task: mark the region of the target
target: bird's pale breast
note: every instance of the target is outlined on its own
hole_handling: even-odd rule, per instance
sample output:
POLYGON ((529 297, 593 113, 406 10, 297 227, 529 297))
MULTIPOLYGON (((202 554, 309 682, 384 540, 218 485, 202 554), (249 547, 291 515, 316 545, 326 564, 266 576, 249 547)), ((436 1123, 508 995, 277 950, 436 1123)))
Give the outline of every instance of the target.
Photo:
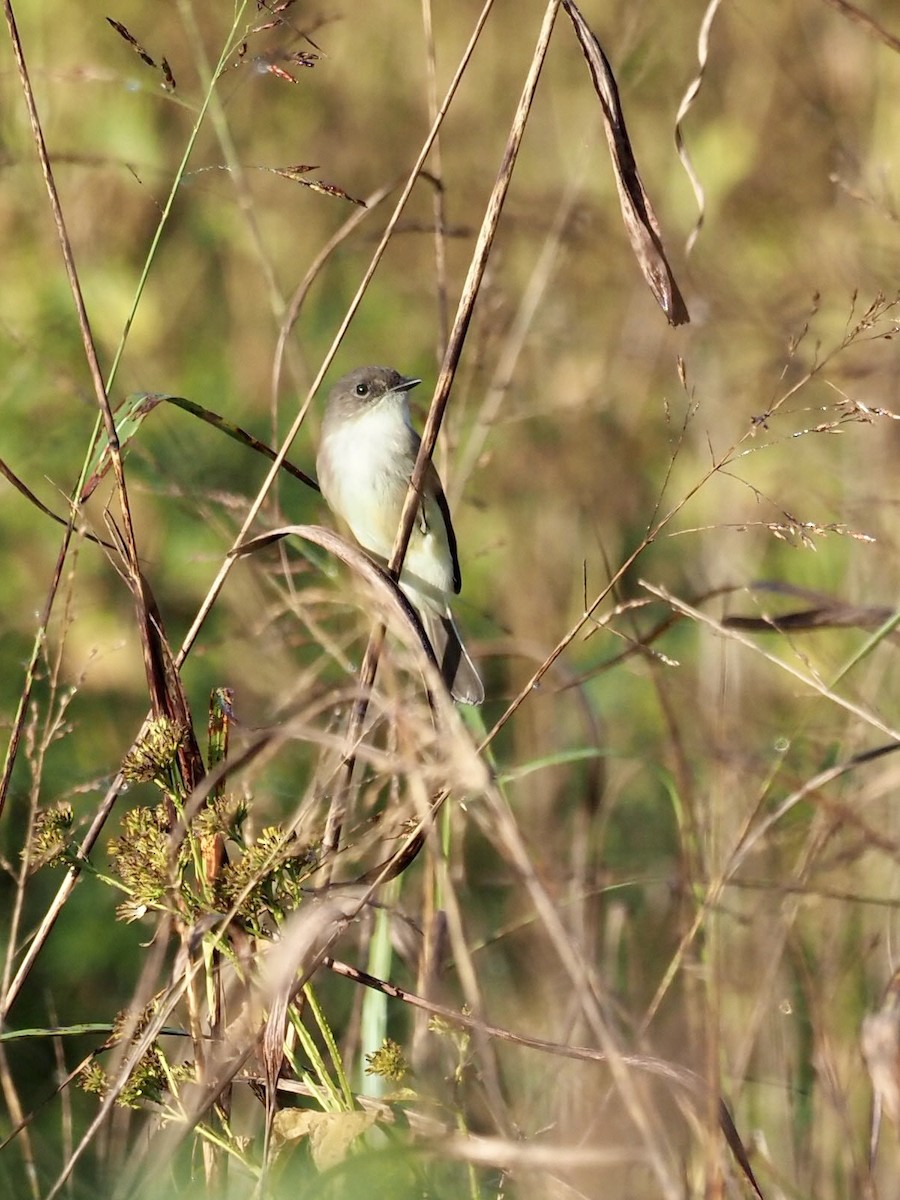
MULTIPOLYGON (((346 521, 358 542, 370 552, 386 560, 391 553, 420 438, 409 425, 402 405, 383 401, 334 423, 326 420, 318 460, 319 482, 328 505, 346 521)), ((425 530, 419 520, 414 526, 401 578, 415 603, 427 598, 413 595, 418 580, 445 595, 453 590, 453 563, 443 516, 435 500, 428 497, 425 506, 425 530)))

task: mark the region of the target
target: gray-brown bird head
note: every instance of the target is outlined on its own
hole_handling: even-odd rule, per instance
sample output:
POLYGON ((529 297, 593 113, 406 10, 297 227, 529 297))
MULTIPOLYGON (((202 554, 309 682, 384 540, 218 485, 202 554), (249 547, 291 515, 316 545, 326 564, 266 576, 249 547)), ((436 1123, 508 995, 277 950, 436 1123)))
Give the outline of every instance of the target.
POLYGON ((336 411, 342 415, 351 415, 364 408, 374 406, 387 395, 407 392, 422 382, 417 378, 404 376, 392 368, 380 366, 365 366, 354 369, 335 383, 329 393, 327 405, 329 412, 336 411))

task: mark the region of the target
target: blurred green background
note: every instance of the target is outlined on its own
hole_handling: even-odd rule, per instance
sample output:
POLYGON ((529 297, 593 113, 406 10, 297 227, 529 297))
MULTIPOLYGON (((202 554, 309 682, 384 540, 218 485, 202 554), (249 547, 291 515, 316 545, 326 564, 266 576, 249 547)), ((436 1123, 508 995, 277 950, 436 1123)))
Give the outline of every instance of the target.
MULTIPOLYGON (((897 592, 898 358, 893 307, 839 348, 878 296, 896 299, 899 262, 900 56, 871 30, 821 0, 723 3, 712 29, 704 86, 684 123, 684 138, 707 197, 704 223, 689 259, 683 252, 698 209, 673 144, 674 113, 696 70, 702 3, 583 3, 616 72, 635 153, 693 320, 672 331, 643 282, 624 233, 596 98, 569 21, 560 15, 436 456, 454 509, 465 583, 458 615, 486 672, 488 727, 624 561, 661 517, 684 502, 596 612, 648 596, 641 579, 687 600, 765 580, 816 590, 851 604, 893 606, 897 592), (485 425, 484 403, 525 294, 557 224, 562 229, 507 387, 485 425), (743 438, 725 469, 709 472, 743 438)), ((562 905, 587 894, 583 945, 643 1049, 707 1070, 711 1050, 744 1135, 759 1130, 761 1174, 797 1196, 864 1194, 869 1087, 857 1046, 860 1017, 875 1004, 895 965, 900 837, 892 756, 805 797, 731 870, 741 832, 818 771, 889 736, 752 651, 693 620, 674 624, 647 654, 617 657, 668 612, 656 601, 576 641, 493 743, 500 772, 587 745, 601 757, 521 774, 508 794, 543 879, 562 905), (681 939, 700 920, 659 1010, 643 1019, 681 939)), ((425 46, 419 5, 387 0, 377 6, 295 5, 229 63, 187 169, 128 338, 111 398, 147 390, 185 395, 275 445, 292 420, 362 276, 398 191, 373 211, 327 261, 302 306, 275 395, 272 361, 285 308, 319 251, 354 210, 271 172, 295 165, 359 198, 406 177, 429 126, 425 46), (314 48, 311 70, 282 57, 314 48)), ((216 61, 231 23, 227 7, 202 1, 89 3, 73 6, 20 4, 17 16, 100 358, 109 369, 156 225, 203 96, 202 60, 216 61), (176 78, 173 95, 106 22, 120 20, 176 78)), ((97 412, 8 39, 0 59, 0 456, 54 511, 65 513, 97 412)), ((75 691, 45 757, 22 751, 0 833, 5 864, 17 864, 31 796, 45 806, 67 797, 85 824, 138 729, 148 703, 130 597, 104 554, 81 543, 55 612, 33 716, 36 741, 61 693, 75 691)), ((139 547, 173 645, 179 645, 266 471, 265 462, 181 411, 163 405, 146 420, 126 463, 139 547)), ((249 728, 271 720, 320 651, 303 607, 343 637, 353 620, 343 577, 293 556, 292 595, 274 560, 236 566, 183 674, 200 726, 211 686, 235 687, 237 717, 249 728)), ((543 5, 498 2, 440 134, 452 314, 540 25, 543 5)), ((113 923, 114 892, 88 879, 79 884, 10 1018, 14 1026, 111 1018, 131 993, 143 954, 141 928, 113 923)), ((468 928, 474 943, 524 921, 480 953, 487 1009, 495 1019, 538 1033, 552 1021, 560 974, 532 921, 529 901, 488 839, 458 814, 468 928)), ((429 183, 420 181, 327 379, 364 362, 383 362, 433 383, 441 344, 429 183)), ((10 726, 62 531, 3 484, 0 714, 10 726)), ((829 685, 866 640, 855 628, 750 639, 792 669, 829 685)), ((549 1098, 540 1070, 518 1062, 525 1130, 554 1118, 595 1137, 585 1077, 567 1069, 549 1098)), ((898 727, 894 641, 886 639, 839 683, 846 701, 898 727)), ((309 783, 315 756, 300 751, 265 765, 251 786, 258 825, 287 816, 309 783)), ((475 21, 475 3, 434 6, 438 93, 442 96, 475 21)), ((259 529, 290 520, 334 523, 316 494, 285 477, 264 507, 259 529)), ((49 1050, 11 1049, 11 1069, 29 1105, 45 1095, 54 1071, 49 1050)), ((699 605, 708 614, 782 612, 806 601, 743 590, 699 605)), ((28 882, 20 938, 40 919, 60 877, 43 871, 28 882)), ((317 401, 289 457, 312 472, 321 406, 317 401)), ((336 656, 327 678, 351 680, 367 625, 364 612, 343 673, 336 656)), ((868 0, 866 14, 900 37, 896 5, 868 0)), ((101 534, 108 481, 85 508, 101 534)), ((897 1170, 894 1144, 883 1146, 873 1180, 897 1170)), ((0 882, 3 910, 15 895, 9 871, 0 882)), ((655 1194, 638 1172, 628 1195, 655 1194)), ((55 1109, 40 1136, 60 1136, 55 1109)))

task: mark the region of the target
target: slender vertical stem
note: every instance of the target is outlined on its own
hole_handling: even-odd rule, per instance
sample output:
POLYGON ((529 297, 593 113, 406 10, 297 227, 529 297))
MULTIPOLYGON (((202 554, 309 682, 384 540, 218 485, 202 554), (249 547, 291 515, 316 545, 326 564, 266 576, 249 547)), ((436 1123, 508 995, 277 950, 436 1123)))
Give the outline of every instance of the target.
MULTIPOLYGON (((512 124, 497 177, 489 199, 472 257, 424 430, 418 456, 407 493, 389 566, 394 579, 399 578, 419 502, 426 470, 431 459, 493 242, 543 65, 561 0, 549 0, 526 80, 512 124)), ((337 849, 355 760, 355 748, 361 735, 368 706, 368 695, 374 681, 386 629, 382 624, 373 629, 360 672, 360 697, 351 714, 346 743, 348 749, 329 814, 322 851, 331 857, 337 849)))
MULTIPOLYGON (((449 324, 447 271, 445 198, 440 137, 436 137, 431 157, 431 173, 435 181, 432 202, 434 226, 435 282, 438 312, 437 316, 438 326, 437 361, 439 366, 446 352, 449 324)), ((432 6, 432 0, 422 0, 422 12, 427 64, 427 93, 429 116, 433 123, 437 111, 437 78, 432 6)))

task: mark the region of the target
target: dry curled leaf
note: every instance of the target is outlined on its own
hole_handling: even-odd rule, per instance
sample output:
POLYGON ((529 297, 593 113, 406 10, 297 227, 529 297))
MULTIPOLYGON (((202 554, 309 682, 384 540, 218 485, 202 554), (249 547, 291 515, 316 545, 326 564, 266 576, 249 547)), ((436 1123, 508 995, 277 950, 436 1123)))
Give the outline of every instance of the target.
POLYGON ((376 1114, 372 1112, 347 1112, 329 1113, 310 1110, 284 1109, 275 1114, 272 1130, 281 1141, 295 1141, 309 1136, 311 1154, 316 1167, 323 1172, 343 1161, 353 1143, 376 1123, 376 1114))
POLYGON ((705 215, 705 192, 691 160, 684 142, 681 124, 693 105, 701 88, 706 69, 708 58, 710 31, 721 0, 710 0, 701 23, 697 46, 698 70, 685 92, 678 110, 675 123, 675 140, 677 152, 693 189, 698 208, 698 217, 686 243, 685 253, 690 254, 703 223, 705 215))
POLYGON ((750 585, 750 590, 803 599, 806 603, 803 608, 780 613, 730 614, 722 619, 722 627, 754 632, 800 632, 821 629, 850 628, 868 629, 880 627, 891 618, 895 610, 886 606, 860 605, 847 602, 838 597, 800 587, 781 581, 759 580, 750 585))
POLYGON ((636 257, 647 282, 671 325, 675 326, 689 322, 689 314, 663 249, 659 226, 653 209, 640 177, 628 135, 613 71, 602 48, 573 0, 563 0, 564 7, 571 20, 585 56, 602 109, 605 130, 613 163, 624 223, 636 257))

